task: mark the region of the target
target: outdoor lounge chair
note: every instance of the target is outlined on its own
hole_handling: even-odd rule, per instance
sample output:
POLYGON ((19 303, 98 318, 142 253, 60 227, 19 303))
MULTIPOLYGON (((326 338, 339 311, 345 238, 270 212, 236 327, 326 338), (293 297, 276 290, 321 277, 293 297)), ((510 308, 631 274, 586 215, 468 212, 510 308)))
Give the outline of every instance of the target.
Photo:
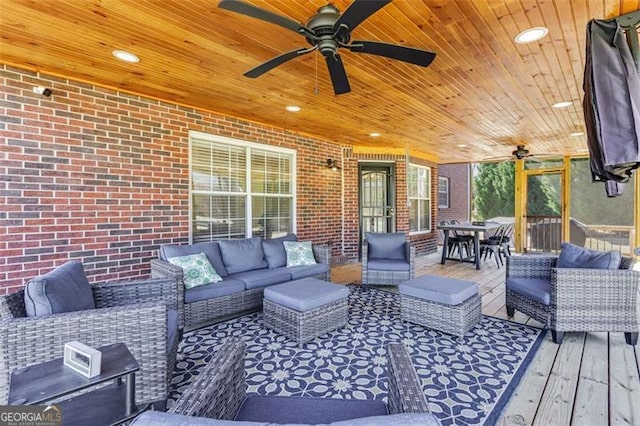
POLYGON ((367 233, 362 245, 362 284, 366 285, 370 284, 375 285, 397 285, 407 280, 415 277, 415 249, 409 242, 405 233, 367 233))
POLYGON ((353 421, 358 425, 379 425, 396 424, 430 426, 440 425, 439 419, 430 414, 426 397, 406 347, 400 342, 387 343, 389 378, 387 404, 379 400, 358 400, 350 399, 285 396, 244 396, 247 386, 245 382, 245 342, 238 338, 231 338, 224 341, 213 358, 199 373, 192 384, 185 390, 171 408, 169 413, 145 412, 132 423, 137 426, 178 424, 201 425, 231 424, 228 420, 248 421, 252 424, 325 424, 337 421, 342 426, 353 421))
MULTIPOLYGON (((161 407, 168 395, 168 385, 175 364, 180 335, 177 325, 177 280, 165 278, 118 282, 95 283, 90 286, 96 308, 38 316, 27 316, 28 309, 25 305, 25 289, 0 298, 0 382, 0 404, 7 404, 10 378, 10 373, 16 369, 62 357, 65 342, 78 341, 95 348, 115 343, 124 343, 140 366, 140 370, 136 375, 136 403, 140 407, 147 403, 158 403, 161 407)), ((57 273, 55 279, 61 279, 61 270, 67 269, 70 264, 80 262, 68 262, 50 273, 34 280, 46 280, 48 275, 57 273)))
POLYGON ((561 344, 564 332, 624 332, 626 342, 631 345, 637 344, 638 336, 637 296, 640 272, 631 270, 633 262, 631 258, 622 257, 618 269, 569 268, 557 267, 558 255, 524 255, 507 257, 506 286, 506 307, 508 316, 512 317, 517 310, 541 322, 551 329, 554 342, 561 344))

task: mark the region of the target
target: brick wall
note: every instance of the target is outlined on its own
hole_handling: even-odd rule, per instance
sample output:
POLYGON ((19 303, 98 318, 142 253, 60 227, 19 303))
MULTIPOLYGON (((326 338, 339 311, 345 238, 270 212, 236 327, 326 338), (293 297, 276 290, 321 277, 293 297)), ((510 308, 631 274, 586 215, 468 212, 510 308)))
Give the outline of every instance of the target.
MULTIPOLYGON (((449 221, 453 219, 463 222, 468 222, 470 219, 470 165, 464 164, 449 164, 445 165, 440 165, 438 169, 439 176, 449 178, 449 208, 438 208, 438 220, 445 220, 449 221)), ((436 189, 436 201, 437 199, 437 187, 436 189)), ((434 182, 437 184, 437 180, 434 182)))
MULTIPOLYGON (((160 244, 187 242, 189 233, 188 131, 192 130, 297 150, 297 231, 300 238, 318 243, 331 243, 334 258, 358 259, 357 158, 343 157, 344 147, 330 141, 304 136, 293 132, 219 114, 176 105, 82 83, 0 65, 0 294, 12 292, 22 287, 27 280, 71 259, 82 260, 91 281, 149 276, 149 260, 155 258, 160 244), (327 157, 343 160, 342 171, 337 173, 324 167, 327 157), (48 98, 33 92, 33 87, 39 85, 53 88, 53 95, 48 98)), ((406 183, 398 180, 398 230, 406 228, 408 221, 406 206, 406 183)), ((396 161, 398 175, 404 177, 404 161, 396 161)))

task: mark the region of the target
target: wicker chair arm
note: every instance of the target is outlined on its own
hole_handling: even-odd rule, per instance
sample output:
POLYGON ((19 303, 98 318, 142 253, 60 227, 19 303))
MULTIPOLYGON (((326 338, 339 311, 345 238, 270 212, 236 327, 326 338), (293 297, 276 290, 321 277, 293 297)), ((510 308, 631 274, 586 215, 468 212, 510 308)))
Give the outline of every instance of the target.
POLYGON ((412 279, 415 278, 415 268, 416 264, 415 257, 416 257, 415 248, 410 242, 405 243, 406 254, 405 252, 406 259, 410 260, 409 261, 410 269, 410 277, 408 278, 412 279))
POLYGON ((557 256, 545 255, 524 255, 520 256, 507 256, 506 271, 506 278, 532 278, 551 279, 551 272, 557 261, 557 256))
POLYGON ((182 268, 162 259, 153 259, 150 261, 151 271, 151 277, 154 278, 173 277, 177 279, 182 283, 183 277, 183 272, 182 268))
POLYGON ((331 257, 331 249, 330 245, 313 245, 312 247, 314 255, 316 262, 327 265, 326 281, 331 281, 331 267, 330 263, 331 257))
POLYGON ((246 390, 244 357, 245 353, 245 344, 240 338, 230 338, 224 341, 211 361, 204 367, 195 380, 180 396, 170 409, 171 413, 200 417, 228 420, 234 419, 245 397, 246 390))
POLYGON ((552 302, 555 298, 556 304, 569 303, 575 303, 577 296, 583 301, 591 301, 595 304, 600 305, 617 301, 636 306, 638 284, 640 279, 640 271, 616 269, 557 268, 553 268, 551 277, 552 289, 552 302))
POLYGON ((125 343, 142 369, 136 374, 136 402, 140 404, 161 401, 167 398, 167 371, 166 361, 167 331, 166 326, 167 308, 164 303, 155 302, 99 309, 95 309, 50 315, 41 317, 24 317, 0 321, 0 345, 3 349, 0 355, 0 403, 7 404, 10 372, 18 368, 62 357, 64 344, 76 340, 95 348, 119 342, 125 343))
POLYGON ((388 396, 388 403, 390 414, 409 413, 428 413, 430 412, 427 400, 420 381, 412 361, 405 345, 398 342, 387 343, 388 371, 389 375, 388 396))

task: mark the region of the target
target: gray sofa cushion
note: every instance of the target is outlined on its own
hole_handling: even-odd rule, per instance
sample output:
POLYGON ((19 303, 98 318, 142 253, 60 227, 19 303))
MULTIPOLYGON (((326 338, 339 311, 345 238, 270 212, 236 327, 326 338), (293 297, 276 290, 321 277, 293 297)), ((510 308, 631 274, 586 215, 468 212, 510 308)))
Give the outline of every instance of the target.
POLYGON ((291 280, 295 280, 303 278, 310 277, 317 275, 326 274, 328 268, 327 264, 318 263, 313 265, 293 267, 287 267, 279 268, 276 270, 284 270, 291 274, 291 280))
POLYGON ((249 396, 245 399, 238 412, 235 419, 243 421, 262 421, 280 424, 303 423, 311 424, 328 423, 372 416, 387 415, 387 408, 385 403, 381 401, 328 398, 320 398, 285 396, 259 396, 249 396))
POLYGON ((218 242, 224 263, 229 274, 233 274, 241 272, 265 268, 267 267, 267 263, 264 259, 264 253, 262 247, 262 239, 259 237, 239 240, 223 240, 218 242))
POLYGON ((406 233, 367 233, 366 238, 368 245, 368 255, 369 259, 387 259, 406 260, 405 249, 406 237, 406 233))
POLYGON ((230 277, 236 280, 243 282, 247 290, 286 282, 291 280, 291 274, 285 270, 279 269, 275 270, 264 269, 240 272, 232 275, 230 277))
POLYGON ((370 259, 367 263, 367 269, 371 270, 394 271, 410 271, 410 266, 408 262, 404 260, 388 259, 370 259))
POLYGON ((559 255, 556 267, 561 268, 580 268, 603 269, 618 269, 621 262, 621 253, 616 251, 605 252, 592 250, 569 243, 561 243, 561 251, 559 255))
POLYGON ((549 280, 537 278, 509 278, 506 282, 506 288, 533 299, 547 306, 551 304, 551 283, 549 280))
POLYGON ((185 290, 185 303, 191 303, 203 300, 207 300, 212 298, 224 296, 241 292, 245 290, 245 284, 244 282, 227 277, 221 282, 200 286, 185 290))
POLYGON ((297 236, 294 234, 289 234, 282 237, 270 239, 266 239, 262 241, 262 246, 264 254, 264 257, 270 269, 286 266, 287 257, 286 256, 286 252, 283 243, 285 241, 297 241, 297 236))
POLYGON ((201 243, 178 245, 162 245, 160 248, 160 258, 163 260, 167 260, 170 258, 184 256, 201 253, 205 254, 217 273, 223 278, 229 275, 222 258, 218 242, 201 242, 201 243))
POLYGON ((26 314, 31 317, 91 309, 95 309, 95 303, 90 285, 84 271, 82 263, 78 261, 69 261, 46 274, 30 280, 25 287, 24 293, 26 314))

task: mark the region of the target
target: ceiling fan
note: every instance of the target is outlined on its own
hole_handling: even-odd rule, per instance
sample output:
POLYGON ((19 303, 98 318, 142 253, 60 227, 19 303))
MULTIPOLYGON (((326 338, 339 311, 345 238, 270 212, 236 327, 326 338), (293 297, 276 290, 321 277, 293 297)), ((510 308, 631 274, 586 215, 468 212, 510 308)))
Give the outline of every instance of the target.
POLYGON ((506 162, 516 160, 527 160, 537 162, 541 162, 545 158, 556 158, 560 155, 554 154, 544 154, 543 156, 531 154, 529 148, 528 150, 524 144, 518 144, 513 152, 512 150, 511 156, 493 157, 485 159, 484 161, 489 161, 501 160, 501 162, 506 162))
POLYGON ((351 92, 349 81, 338 49, 344 48, 356 53, 366 53, 390 58, 425 67, 429 66, 435 57, 435 53, 416 48, 373 41, 351 40, 351 32, 365 20, 392 0, 354 0, 342 14, 332 3, 319 8, 316 14, 309 19, 306 24, 301 24, 287 17, 276 14, 240 0, 222 0, 218 6, 223 9, 238 13, 278 25, 305 37, 310 47, 296 49, 282 54, 271 59, 246 72, 245 77, 256 78, 290 60, 317 50, 325 57, 335 95, 351 92))

